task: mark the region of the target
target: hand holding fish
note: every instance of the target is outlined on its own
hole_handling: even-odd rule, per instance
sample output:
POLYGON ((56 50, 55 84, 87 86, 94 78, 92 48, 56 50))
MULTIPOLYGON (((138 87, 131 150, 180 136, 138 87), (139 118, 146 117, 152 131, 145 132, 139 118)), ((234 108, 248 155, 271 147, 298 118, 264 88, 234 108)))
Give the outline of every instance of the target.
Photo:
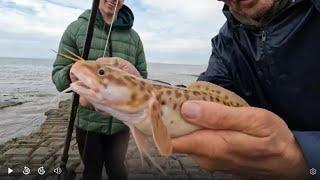
POLYGON ((273 177, 276 178, 289 179, 293 178, 302 179, 306 178, 308 171, 307 166, 300 149, 292 133, 288 128, 285 122, 278 116, 269 111, 262 109, 250 107, 230 107, 212 102, 198 101, 186 101, 182 107, 181 112, 185 120, 204 128, 193 133, 173 139, 172 142, 174 152, 188 153, 201 167, 210 170, 221 170, 233 173, 266 177, 270 179, 273 177))
POLYGON ((73 74, 71 70, 73 69, 71 68, 74 68, 72 64, 69 74, 69 76, 71 83, 76 82, 78 80, 77 77, 73 74))

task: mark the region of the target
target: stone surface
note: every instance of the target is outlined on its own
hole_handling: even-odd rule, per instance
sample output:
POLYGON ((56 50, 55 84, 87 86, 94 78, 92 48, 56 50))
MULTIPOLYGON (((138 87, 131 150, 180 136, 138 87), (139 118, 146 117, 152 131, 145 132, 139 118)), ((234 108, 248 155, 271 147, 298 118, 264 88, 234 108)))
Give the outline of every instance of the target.
POLYGON ((18 148, 13 148, 8 150, 3 154, 6 155, 21 155, 28 156, 28 155, 32 150, 32 148, 22 148, 16 147, 18 148))
MULTIPOLYGON (((61 157, 66 133, 68 125, 68 119, 70 108, 70 101, 60 102, 59 109, 48 110, 45 114, 47 115, 47 119, 36 132, 28 136, 16 138, 4 144, 0 145, 0 180, 5 179, 9 180, 14 179, 24 180, 27 179, 39 179, 37 176, 37 169, 42 166, 44 166, 46 170, 46 175, 41 177, 40 179, 56 179, 56 175, 52 171, 59 166, 61 157), (28 166, 31 170, 31 175, 27 177, 22 174, 23 166, 28 166), (12 175, 7 175, 7 168, 10 167, 15 171, 12 175)), ((209 179, 221 179, 225 180, 232 179, 232 175, 227 175, 219 172, 211 173, 199 168, 194 161, 184 154, 175 154, 167 158, 160 156, 157 150, 153 145, 150 149, 150 154, 161 167, 166 172, 167 176, 161 173, 151 162, 144 157, 144 165, 142 166, 139 153, 134 141, 131 136, 129 143, 126 162, 129 172, 129 180, 137 180, 144 179, 149 180, 153 179, 158 180, 165 180, 170 179, 174 180, 209 179)), ((74 170, 77 174, 76 179, 81 180, 84 167, 81 161, 78 150, 74 131, 69 153, 69 159, 67 167, 74 170)), ((103 180, 107 179, 107 175, 103 171, 103 180)))
POLYGON ((40 147, 32 153, 34 154, 32 155, 39 156, 45 156, 45 157, 49 155, 53 152, 53 149, 46 147, 40 147))

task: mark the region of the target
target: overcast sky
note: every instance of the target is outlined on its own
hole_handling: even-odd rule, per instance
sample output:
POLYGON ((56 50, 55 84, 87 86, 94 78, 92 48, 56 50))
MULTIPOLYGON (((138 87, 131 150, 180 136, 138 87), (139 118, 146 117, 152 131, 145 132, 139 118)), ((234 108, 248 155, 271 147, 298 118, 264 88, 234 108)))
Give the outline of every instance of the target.
MULTIPOLYGON (((135 16, 134 28, 140 35, 144 45, 147 61, 152 62, 192 64, 207 64, 210 55, 211 47, 211 38, 215 36, 225 21, 225 18, 221 11, 223 3, 216 0, 198 0, 194 1, 178 0, 125 0, 125 2, 132 10, 135 16)), ((11 57, 42 58, 52 59, 56 56, 50 49, 57 49, 62 33, 69 23, 75 20, 86 9, 91 7, 92 0, 0 0, 0 56, 11 57)))

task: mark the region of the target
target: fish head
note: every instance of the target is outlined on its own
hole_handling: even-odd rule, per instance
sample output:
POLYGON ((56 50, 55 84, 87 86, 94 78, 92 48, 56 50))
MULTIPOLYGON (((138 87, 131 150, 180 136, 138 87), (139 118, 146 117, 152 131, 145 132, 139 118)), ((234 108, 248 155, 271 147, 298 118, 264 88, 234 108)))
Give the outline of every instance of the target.
POLYGON ((70 74, 75 77, 76 81, 70 85, 72 90, 89 101, 97 110, 113 115, 115 117, 129 120, 138 119, 136 116, 142 116, 147 107, 148 101, 151 96, 146 90, 146 84, 142 78, 139 78, 132 75, 115 67, 93 61, 87 61, 85 62, 78 62, 74 64, 70 71, 70 74))

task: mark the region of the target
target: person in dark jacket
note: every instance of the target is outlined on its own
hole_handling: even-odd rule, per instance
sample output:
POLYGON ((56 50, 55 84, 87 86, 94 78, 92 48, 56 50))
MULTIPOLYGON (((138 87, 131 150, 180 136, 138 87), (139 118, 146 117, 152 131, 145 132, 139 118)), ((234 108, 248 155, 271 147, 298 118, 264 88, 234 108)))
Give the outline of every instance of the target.
MULTIPOLYGON (((91 108, 87 100, 80 96, 80 104, 77 110, 77 115, 75 120, 76 132, 76 137, 80 154, 84 165, 83 179, 97 180, 101 179, 102 172, 104 165, 109 179, 117 179, 115 180, 127 179, 128 174, 127 169, 124 163, 128 146, 129 136, 129 128, 120 121, 110 116, 105 116, 91 108)), ((107 42, 109 31, 117 1, 117 0, 100 0, 99 8, 94 27, 94 32, 88 60, 97 60, 97 63, 108 63, 109 59, 107 57, 120 57, 128 61, 119 61, 118 65, 121 69, 138 76, 147 77, 147 67, 142 43, 137 32, 132 29, 134 18, 132 11, 127 6, 123 5, 124 0, 118 0, 118 4, 116 11, 116 17, 112 27, 107 49, 105 47, 107 42), (106 58, 102 58, 105 54, 106 58), (133 68, 129 68, 131 64, 133 68)), ((65 31, 61 39, 59 49, 59 53, 66 53, 65 48, 79 55, 83 53, 83 49, 88 22, 90 15, 90 10, 86 10, 78 19, 70 24, 65 31)), ((70 86, 70 83, 76 81, 72 73, 70 75, 70 69, 75 68, 72 61, 60 56, 57 56, 52 74, 53 81, 59 91, 62 91, 70 86)))
POLYGON ((249 177, 272 179, 306 179, 312 177, 316 179, 320 178, 320 50, 319 46, 320 38, 320 1, 316 0, 223 0, 225 4, 223 11, 227 19, 217 36, 212 39, 212 53, 207 70, 201 74, 198 80, 212 82, 233 91, 245 99, 253 107, 234 108, 202 101, 189 101, 184 103, 181 112, 185 119, 206 129, 173 140, 174 151, 190 154, 201 167, 211 170, 220 170, 249 177))

